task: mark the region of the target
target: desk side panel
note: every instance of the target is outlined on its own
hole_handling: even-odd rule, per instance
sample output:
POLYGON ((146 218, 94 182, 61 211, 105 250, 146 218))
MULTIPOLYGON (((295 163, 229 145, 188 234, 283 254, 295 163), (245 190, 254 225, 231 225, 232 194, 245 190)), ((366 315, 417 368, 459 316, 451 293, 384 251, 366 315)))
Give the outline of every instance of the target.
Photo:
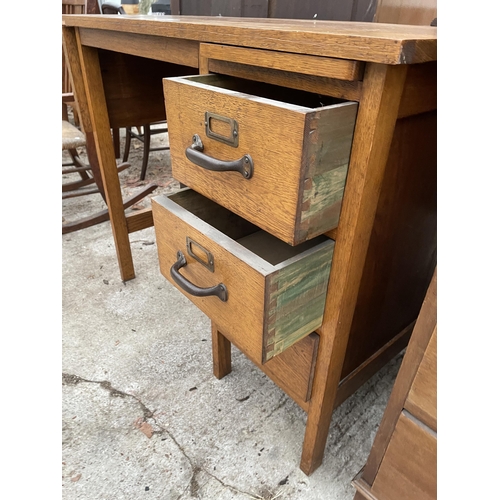
POLYGON ((397 122, 370 241, 347 350, 342 373, 342 378, 348 375, 365 360, 416 319, 436 265, 437 243, 437 176, 436 111, 397 120, 397 122))
POLYGON ((80 36, 83 44, 90 46, 143 57, 151 59, 189 66, 194 68, 198 68, 199 58, 199 42, 194 41, 160 36, 118 32, 83 28, 80 31, 80 36))

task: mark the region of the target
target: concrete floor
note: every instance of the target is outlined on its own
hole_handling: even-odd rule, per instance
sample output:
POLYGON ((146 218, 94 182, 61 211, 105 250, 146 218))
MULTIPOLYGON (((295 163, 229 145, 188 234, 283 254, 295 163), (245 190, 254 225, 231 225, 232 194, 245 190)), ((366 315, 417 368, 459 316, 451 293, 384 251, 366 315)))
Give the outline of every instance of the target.
MULTIPOLYGON (((364 465, 383 413, 402 358, 401 353, 334 412, 323 463, 309 478, 298 468, 307 415, 243 355, 233 347, 233 372, 220 381, 212 375, 209 320, 159 273, 154 227, 130 235, 136 278, 123 284, 120 278, 109 222, 62 236, 63 275, 62 330, 62 496, 63 500, 136 500, 142 498, 166 500, 217 499, 349 500, 355 495, 350 481, 364 465)), ((169 153, 153 153, 147 175, 161 184, 155 195, 176 190, 177 184, 170 178, 169 153)), ((88 197, 63 201, 62 213, 66 219, 97 207, 103 201, 88 197)), ((136 190, 141 151, 135 148, 131 158, 132 168, 121 174, 125 191, 136 190)))

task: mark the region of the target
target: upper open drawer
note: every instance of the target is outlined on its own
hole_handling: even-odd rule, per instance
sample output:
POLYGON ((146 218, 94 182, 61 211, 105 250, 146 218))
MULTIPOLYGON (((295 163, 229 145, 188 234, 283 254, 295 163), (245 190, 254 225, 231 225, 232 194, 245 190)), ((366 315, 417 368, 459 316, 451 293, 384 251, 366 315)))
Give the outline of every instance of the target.
POLYGON ((180 182, 194 189, 291 245, 296 245, 336 227, 338 223, 350 154, 357 109, 357 104, 306 92, 222 75, 212 74, 164 79, 164 87, 171 152, 173 176, 180 182))

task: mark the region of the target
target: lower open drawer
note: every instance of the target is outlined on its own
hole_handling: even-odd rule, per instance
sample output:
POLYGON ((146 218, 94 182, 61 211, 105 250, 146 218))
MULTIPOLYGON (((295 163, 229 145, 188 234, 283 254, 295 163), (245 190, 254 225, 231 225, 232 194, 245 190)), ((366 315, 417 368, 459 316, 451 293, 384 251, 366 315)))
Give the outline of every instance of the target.
POLYGON ((153 198, 152 205, 161 273, 225 332, 231 332, 231 341, 254 362, 264 363, 317 329, 322 323, 328 282, 335 241, 321 236, 294 247, 287 244, 192 190, 185 189, 169 196, 162 195, 153 198))

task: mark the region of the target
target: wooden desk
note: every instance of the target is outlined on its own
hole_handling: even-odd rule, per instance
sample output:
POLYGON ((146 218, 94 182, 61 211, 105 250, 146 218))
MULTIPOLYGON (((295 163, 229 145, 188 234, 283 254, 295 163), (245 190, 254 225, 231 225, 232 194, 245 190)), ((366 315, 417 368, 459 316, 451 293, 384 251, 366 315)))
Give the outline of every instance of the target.
MULTIPOLYGON (((122 280, 135 277, 128 235, 153 224, 151 210, 125 216, 109 129, 166 119, 162 78, 198 74, 219 73, 359 102, 339 226, 324 233, 336 241, 322 325, 317 331, 320 343, 305 339, 259 367, 308 413, 301 467, 308 475, 321 464, 333 410, 406 345, 436 264, 436 69, 437 47, 436 29, 431 27, 318 21, 167 16, 63 16, 64 41, 79 105, 94 136, 106 192, 122 280), (295 374, 307 351, 310 374, 303 391, 297 391, 295 374)), ((213 325, 214 372, 219 378, 230 372, 229 332, 222 333, 213 325)))

